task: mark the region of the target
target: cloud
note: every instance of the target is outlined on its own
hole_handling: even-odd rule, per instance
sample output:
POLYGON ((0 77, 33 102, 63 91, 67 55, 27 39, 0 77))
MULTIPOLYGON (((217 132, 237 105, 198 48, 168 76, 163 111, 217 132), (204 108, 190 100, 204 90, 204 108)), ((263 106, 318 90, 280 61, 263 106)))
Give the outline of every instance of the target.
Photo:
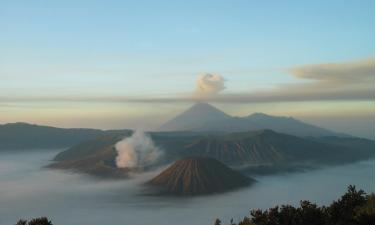
POLYGON ((287 70, 289 74, 304 82, 280 85, 271 90, 263 91, 240 93, 234 93, 217 96, 211 98, 207 98, 208 101, 226 103, 250 103, 254 102, 258 103, 267 102, 292 102, 315 101, 329 101, 333 100, 350 101, 362 100, 371 101, 375 101, 375 59, 366 59, 353 61, 337 63, 328 63, 307 65, 294 67, 287 70))
POLYGON ((220 102, 236 102, 240 103, 249 102, 282 102, 315 101, 329 101, 334 100, 351 101, 358 100, 375 101, 375 59, 366 59, 353 61, 337 63, 328 63, 299 66, 286 70, 293 76, 304 82, 295 84, 281 85, 269 91, 261 91, 250 93, 245 93, 229 94, 217 100, 220 102))
POLYGON ((330 63, 310 65, 296 67, 289 69, 289 72, 297 78, 313 80, 319 81, 343 83, 348 82, 356 82, 354 83, 370 80, 375 81, 375 59, 366 59, 364 60, 360 60, 348 62, 338 63, 330 63))
POLYGON ((198 94, 203 95, 214 95, 220 92, 225 89, 225 88, 224 84, 225 80, 222 76, 213 74, 206 73, 206 74, 199 75, 197 80, 196 83, 196 90, 198 94))
POLYGON ((196 83, 196 92, 194 95, 184 94, 178 94, 166 96, 153 96, 137 97, 115 96, 93 96, 85 97, 67 96, 63 97, 59 96, 27 97, 20 98, 12 97, 0 97, 0 103, 19 102, 56 102, 60 101, 67 102, 109 102, 120 103, 124 102, 135 103, 178 103, 202 101, 224 103, 233 103, 292 102, 315 101, 329 101, 333 100, 348 101, 364 100, 369 101, 375 101, 375 59, 361 60, 337 63, 328 63, 298 66, 288 69, 289 74, 304 82, 292 84, 288 84, 280 85, 271 90, 252 92, 227 93, 217 94, 221 91, 225 89, 225 80, 221 75, 205 74, 199 76, 196 83))

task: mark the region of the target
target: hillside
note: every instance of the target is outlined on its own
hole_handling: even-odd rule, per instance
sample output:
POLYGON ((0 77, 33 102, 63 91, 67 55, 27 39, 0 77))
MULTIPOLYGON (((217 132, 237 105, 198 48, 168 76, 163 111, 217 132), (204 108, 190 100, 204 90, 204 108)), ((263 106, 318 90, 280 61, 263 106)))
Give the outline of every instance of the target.
MULTIPOLYGON (((328 165, 352 162, 370 157, 374 155, 374 151, 375 142, 370 140, 353 138, 337 138, 337 143, 329 143, 322 138, 308 139, 279 133, 269 130, 264 130, 260 131, 225 134, 216 134, 171 132, 165 133, 149 133, 156 146, 163 150, 164 154, 158 165, 167 164, 179 159, 190 156, 209 157, 214 158, 228 165, 236 167, 257 166, 272 166, 276 168, 284 168, 288 170, 296 165, 328 165), (354 147, 362 143, 363 147, 359 148, 354 147)), ((106 172, 110 168, 116 168, 115 163, 116 151, 114 147, 116 143, 124 137, 129 136, 130 132, 123 132, 99 137, 79 144, 57 155, 53 167, 67 169, 72 169, 95 174, 105 165, 106 172)), ((262 173, 270 168, 265 168, 256 172, 262 173)), ((270 172, 278 172, 273 168, 270 172)))
POLYGON ((32 149, 57 148, 64 148, 73 146, 86 140, 89 140, 104 134, 105 132, 101 130, 93 129, 83 129, 79 128, 69 129, 60 128, 45 126, 34 125, 25 123, 10 123, 8 124, 0 125, 0 150, 32 149))
POLYGON ((222 163, 212 158, 190 157, 176 161, 173 165, 172 165, 150 181, 148 184, 152 186, 158 187, 158 191, 160 194, 175 195, 197 195, 217 193, 249 185, 253 180, 244 176, 237 172, 229 168, 222 163))
MULTIPOLYGON (((195 141, 188 145, 183 146, 183 151, 180 151, 180 155, 187 156, 199 156, 212 157, 228 164, 238 165, 285 164, 294 162, 303 163, 301 162, 328 163, 343 162, 360 159, 368 155, 371 151, 367 149, 358 150, 354 148, 350 148, 349 144, 337 145, 339 144, 324 143, 290 135, 279 133, 269 130, 260 130, 262 131, 251 132, 233 133, 220 136, 211 136, 203 137, 195 141)), ((375 142, 371 143, 375 146, 375 142)))

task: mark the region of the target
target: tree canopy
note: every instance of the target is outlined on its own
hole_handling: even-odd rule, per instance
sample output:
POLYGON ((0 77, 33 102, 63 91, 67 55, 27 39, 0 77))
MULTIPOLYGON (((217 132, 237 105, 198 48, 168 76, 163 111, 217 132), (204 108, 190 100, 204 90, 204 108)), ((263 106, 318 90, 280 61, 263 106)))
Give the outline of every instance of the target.
MULTIPOLYGON (((291 205, 283 205, 270 208, 266 210, 256 209, 250 211, 250 215, 245 217, 237 223, 234 223, 232 219, 229 225, 371 225, 375 224, 375 194, 366 195, 366 193, 362 190, 357 190, 355 186, 349 186, 345 194, 328 206, 322 206, 320 207, 309 201, 301 201, 299 206, 295 207, 291 205)), ((216 220, 214 224, 221 224, 221 220, 216 220)))

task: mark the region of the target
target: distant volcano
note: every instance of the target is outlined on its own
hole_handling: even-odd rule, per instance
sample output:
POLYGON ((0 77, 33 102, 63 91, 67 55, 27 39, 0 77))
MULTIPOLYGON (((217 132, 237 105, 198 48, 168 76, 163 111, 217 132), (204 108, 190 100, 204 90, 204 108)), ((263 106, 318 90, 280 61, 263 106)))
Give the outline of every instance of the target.
POLYGON ((204 124, 209 124, 224 121, 230 120, 231 116, 228 115, 216 108, 209 104, 200 102, 195 104, 187 110, 182 113, 166 123, 159 128, 160 130, 165 131, 199 131, 202 129, 196 129, 204 124))
POLYGON ((286 117, 272 116, 261 113, 256 113, 243 117, 233 117, 221 111, 208 103, 197 103, 181 114, 180 114, 160 127, 159 130, 164 131, 190 131, 207 132, 205 131, 214 132, 227 132, 225 133, 252 131, 270 129, 282 133, 303 137, 314 137, 333 136, 348 137, 348 135, 341 134, 300 121, 290 117, 286 117))
POLYGON ((189 157, 184 159, 176 161, 175 163, 150 181, 149 184, 160 188, 161 194, 174 195, 198 195, 209 194, 227 191, 233 189, 245 186, 251 184, 254 180, 246 177, 239 173, 229 168, 222 163, 212 158, 194 157, 189 157))

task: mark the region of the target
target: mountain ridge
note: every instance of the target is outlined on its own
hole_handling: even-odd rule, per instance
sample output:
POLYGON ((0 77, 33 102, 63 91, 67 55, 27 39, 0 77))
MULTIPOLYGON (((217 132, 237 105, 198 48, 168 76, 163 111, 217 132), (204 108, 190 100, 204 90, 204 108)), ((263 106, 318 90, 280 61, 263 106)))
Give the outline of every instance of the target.
POLYGON ((0 124, 0 150, 9 150, 32 149, 59 148, 63 148, 72 146, 86 140, 92 139, 104 134, 106 132, 98 129, 80 128, 60 128, 49 126, 40 125, 32 124, 21 122, 14 123, 0 124))
MULTIPOLYGON (((323 166, 340 164, 362 160, 375 155, 374 149, 375 141, 364 139, 339 137, 321 138, 307 138, 284 134, 269 130, 259 130, 261 131, 241 132, 225 134, 201 133, 193 133, 182 135, 179 133, 174 136, 173 133, 149 133, 155 145, 164 151, 163 156, 155 166, 159 166, 166 165, 179 159, 187 157, 208 157, 213 158, 232 167, 242 168, 247 166, 256 167, 262 166, 281 167, 287 166, 288 168, 300 165, 310 165, 323 166)), ((109 134, 79 144, 69 149, 58 154, 50 167, 64 169, 71 169, 96 175, 105 173, 107 175, 111 173, 115 176, 122 173, 116 166, 115 161, 116 153, 115 144, 124 137, 129 136, 129 132, 109 134)))
POLYGON ((298 136, 306 137, 311 136, 311 137, 334 136, 350 136, 348 135, 339 133, 304 122, 291 117, 277 116, 273 116, 258 112, 242 117, 235 117, 227 114, 207 103, 197 103, 188 109, 162 125, 159 129, 161 131, 201 131, 206 132, 210 131, 225 132, 231 133, 232 132, 239 132, 269 129, 282 133, 298 136))

